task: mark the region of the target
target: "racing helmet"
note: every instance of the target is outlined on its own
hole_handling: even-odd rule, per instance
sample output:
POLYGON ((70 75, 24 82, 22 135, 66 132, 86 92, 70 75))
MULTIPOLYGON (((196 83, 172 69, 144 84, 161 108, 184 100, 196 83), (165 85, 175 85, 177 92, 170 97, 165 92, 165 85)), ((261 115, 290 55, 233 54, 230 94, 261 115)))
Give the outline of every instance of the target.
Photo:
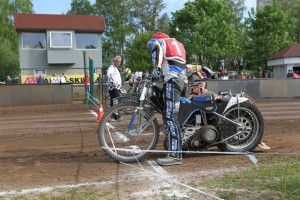
POLYGON ((130 68, 126 68, 122 71, 125 72, 127 74, 131 74, 131 72, 130 68))
POLYGON ((148 52, 152 53, 156 46, 157 45, 162 45, 163 42, 160 40, 158 40, 164 38, 168 38, 170 37, 166 34, 161 32, 157 32, 159 33, 154 34, 147 44, 147 46, 148 52))
POLYGON ((206 66, 202 66, 202 71, 204 71, 206 73, 208 74, 206 75, 213 76, 214 73, 213 72, 210 68, 206 66))
POLYGON ((155 34, 151 37, 154 38, 159 39, 164 38, 168 38, 170 37, 166 34, 161 32, 159 32, 155 34))

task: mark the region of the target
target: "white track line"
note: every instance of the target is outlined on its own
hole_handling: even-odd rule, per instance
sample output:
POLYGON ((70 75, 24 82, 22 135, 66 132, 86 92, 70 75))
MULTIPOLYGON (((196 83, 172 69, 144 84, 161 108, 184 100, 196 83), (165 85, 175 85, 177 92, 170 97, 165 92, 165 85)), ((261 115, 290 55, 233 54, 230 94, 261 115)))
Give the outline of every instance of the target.
POLYGON ((148 162, 148 163, 158 174, 168 177, 169 175, 167 172, 154 161, 152 160, 150 160, 146 162, 148 162))
POLYGON ((98 117, 98 115, 94 110, 90 110, 90 113, 96 117, 98 117))
POLYGON ((48 192, 59 189, 69 189, 78 188, 84 186, 100 186, 114 184, 117 182, 111 181, 102 181, 100 182, 95 182, 87 183, 89 182, 84 183, 74 184, 65 185, 50 187, 34 188, 30 189, 16 190, 6 191, 0 192, 0 198, 2 195, 2 197, 10 195, 22 195, 32 193, 41 193, 48 192))

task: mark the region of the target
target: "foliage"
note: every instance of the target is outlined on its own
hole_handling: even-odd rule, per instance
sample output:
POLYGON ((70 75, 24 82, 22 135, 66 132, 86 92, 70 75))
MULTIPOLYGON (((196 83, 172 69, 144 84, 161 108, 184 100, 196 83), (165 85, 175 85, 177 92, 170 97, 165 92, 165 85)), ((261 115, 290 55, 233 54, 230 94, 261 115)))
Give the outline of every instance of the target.
POLYGON ((69 15, 92 15, 94 14, 94 10, 92 5, 91 4, 89 0, 73 0, 71 3, 71 9, 66 13, 69 15))
POLYGON ((296 23, 296 27, 294 35, 295 35, 295 40, 296 38, 297 43, 300 43, 300 1, 298 0, 273 0, 281 4, 284 11, 289 11, 294 19, 295 19, 296 23))
POLYGON ((134 34, 141 33, 148 33, 152 31, 157 30, 160 25, 158 19, 159 21, 159 16, 164 9, 165 9, 165 5, 163 4, 163 0, 132 0, 130 6, 135 9, 132 9, 132 16, 135 21, 134 25, 134 29, 138 31, 134 34))
POLYGON ((228 6, 227 1, 211 0, 196 0, 193 2, 187 2, 182 10, 176 11, 173 16, 171 24, 171 35, 175 37, 184 44, 187 52, 187 62, 190 63, 204 64, 210 66, 218 66, 221 59, 231 58, 234 57, 232 52, 236 49, 236 37, 237 33, 233 26, 235 18, 233 11, 228 6))
POLYGON ((18 49, 18 37, 15 29, 13 25, 13 17, 14 13, 33 13, 33 6, 31 0, 13 0, 15 1, 7 0, 0 0, 0 80, 4 80, 7 75, 17 75, 19 72, 19 65, 18 58, 19 60, 18 49))
POLYGON ((136 36, 132 44, 129 46, 128 51, 126 59, 127 59, 126 67, 128 67, 133 71, 131 72, 138 71, 151 71, 152 68, 151 63, 151 56, 147 50, 146 46, 149 39, 151 38, 152 34, 141 33, 140 35, 136 36))
POLYGON ((14 49, 14 45, 11 41, 0 38, 0 72, 1 72, 0 76, 0 80, 5 80, 6 76, 9 75, 15 75, 19 74, 19 63, 18 54, 12 49, 14 49))
POLYGON ((266 59, 271 55, 287 47, 292 44, 295 40, 293 36, 294 31, 296 27, 294 18, 291 15, 289 11, 283 10, 279 3, 273 2, 274 4, 266 6, 263 10, 259 11, 255 14, 253 10, 250 15, 245 22, 247 27, 246 31, 247 37, 246 47, 248 58, 249 64, 262 67, 266 67, 266 59))

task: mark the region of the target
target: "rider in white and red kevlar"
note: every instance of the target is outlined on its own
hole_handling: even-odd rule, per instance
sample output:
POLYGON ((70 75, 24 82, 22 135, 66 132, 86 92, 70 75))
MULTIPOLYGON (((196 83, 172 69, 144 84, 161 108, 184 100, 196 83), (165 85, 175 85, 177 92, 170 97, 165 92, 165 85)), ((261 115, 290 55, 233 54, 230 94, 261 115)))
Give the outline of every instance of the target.
POLYGON ((164 85, 163 89, 164 93, 164 114, 163 112, 164 128, 168 135, 168 142, 169 150, 172 151, 167 157, 158 159, 158 164, 163 165, 175 165, 182 164, 181 139, 180 126, 178 120, 178 115, 180 103, 180 97, 184 95, 186 89, 187 79, 185 72, 186 62, 186 53, 183 44, 178 41, 174 38, 170 38, 167 34, 158 32, 147 42, 147 47, 152 56, 152 63, 155 71, 158 67, 164 77, 164 85))

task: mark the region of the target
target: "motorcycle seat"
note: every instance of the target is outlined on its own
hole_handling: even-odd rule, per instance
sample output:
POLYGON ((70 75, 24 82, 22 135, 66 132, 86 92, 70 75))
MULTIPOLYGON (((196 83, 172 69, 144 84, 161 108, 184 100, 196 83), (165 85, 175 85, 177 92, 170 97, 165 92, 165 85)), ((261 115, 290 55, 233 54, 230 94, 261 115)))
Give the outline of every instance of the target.
POLYGON ((213 103, 215 99, 214 95, 215 94, 211 92, 207 92, 207 93, 194 96, 193 97, 191 100, 196 103, 209 103, 209 102, 213 103))

